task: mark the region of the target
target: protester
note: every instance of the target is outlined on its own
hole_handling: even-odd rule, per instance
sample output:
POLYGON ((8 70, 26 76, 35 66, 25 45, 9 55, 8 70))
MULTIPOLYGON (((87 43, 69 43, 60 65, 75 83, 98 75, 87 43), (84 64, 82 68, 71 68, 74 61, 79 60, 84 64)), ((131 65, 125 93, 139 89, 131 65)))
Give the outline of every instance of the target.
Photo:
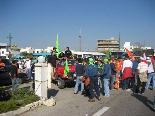
POLYGON ((5 65, 0 58, 0 69, 4 69, 5 65))
MULTIPOLYGON (((84 67, 84 75, 86 70, 86 69, 89 65, 89 61, 87 59, 83 59, 83 62, 82 63, 84 67)), ((85 90, 84 95, 86 97, 90 95, 89 90, 89 85, 87 86, 86 87, 84 83, 84 92, 85 90)))
POLYGON ((133 77, 132 71, 132 67, 133 63, 130 61, 128 56, 126 56, 126 61, 125 59, 123 63, 122 74, 123 72, 122 80, 124 84, 124 88, 126 91, 126 88, 128 92, 129 91, 128 87, 129 89, 129 80, 131 77, 131 84, 133 88, 134 83, 134 79, 132 79, 133 77))
MULTIPOLYGON (((101 59, 98 59, 98 64, 97 62, 98 66, 98 73, 101 73, 104 67, 103 63, 102 63, 101 59)), ((99 76, 98 79, 98 85, 100 86, 102 82, 103 79, 99 76)))
POLYGON ((72 53, 69 49, 69 47, 67 47, 65 52, 65 56, 69 59, 71 58, 72 54, 72 53))
POLYGON ((60 60, 62 57, 62 60, 65 56, 65 55, 62 50, 59 55, 60 60))
POLYGON ((76 78, 76 84, 74 90, 74 94, 77 94, 78 93, 78 89, 80 83, 81 85, 81 95, 84 95, 84 84, 81 80, 83 76, 84 72, 84 66, 82 64, 82 59, 80 59, 79 58, 78 63, 76 66, 76 73, 77 77, 76 78))
POLYGON ((51 56, 49 56, 48 61, 48 63, 52 63, 51 64, 55 69, 56 67, 56 63, 57 57, 54 50, 53 52, 52 50, 51 56))
POLYGON ((138 62, 139 64, 138 58, 135 58, 135 61, 134 59, 132 68, 134 79, 135 85, 137 85, 137 72, 138 62))
POLYGON ((17 61, 13 60, 15 61, 12 61, 13 65, 11 66, 11 70, 9 74, 12 82, 12 91, 13 91, 18 88, 19 81, 18 74, 19 74, 17 66, 17 61))
POLYGON ((111 76, 111 69, 108 59, 104 59, 104 65, 105 63, 104 68, 102 72, 101 74, 100 72, 100 76, 103 77, 103 82, 102 87, 103 91, 102 92, 104 97, 110 97, 109 88, 109 80, 111 76))
POLYGON ((116 77, 116 73, 115 60, 113 57, 110 63, 111 71, 111 83, 110 84, 111 90, 116 90, 113 88, 115 88, 114 84, 115 86, 116 77))
POLYGON ((26 63, 26 68, 28 72, 27 71, 27 75, 28 79, 31 79, 31 61, 28 57, 26 60, 26 61, 25 65, 26 63))
POLYGON ((138 93, 144 94, 145 90, 146 82, 148 81, 147 76, 148 66, 145 60, 143 59, 140 60, 142 61, 138 64, 137 71, 137 86, 135 86, 134 94, 140 94, 138 93), (140 87, 142 87, 141 90, 142 91, 138 90, 141 88, 140 87))
POLYGON ((152 90, 155 90, 155 73, 154 69, 153 62, 152 63, 150 57, 147 57, 148 67, 148 82, 146 83, 146 87, 144 88, 148 89, 150 85, 151 80, 151 78, 153 83, 152 86, 152 90))
POLYGON ((100 95, 98 81, 98 69, 97 65, 94 65, 93 63, 93 59, 91 58, 89 58, 89 65, 86 69, 85 75, 87 79, 89 76, 90 80, 89 90, 90 94, 90 99, 87 101, 91 102, 95 102, 95 98, 94 94, 93 89, 95 89, 97 96, 98 100, 101 100, 100 95))

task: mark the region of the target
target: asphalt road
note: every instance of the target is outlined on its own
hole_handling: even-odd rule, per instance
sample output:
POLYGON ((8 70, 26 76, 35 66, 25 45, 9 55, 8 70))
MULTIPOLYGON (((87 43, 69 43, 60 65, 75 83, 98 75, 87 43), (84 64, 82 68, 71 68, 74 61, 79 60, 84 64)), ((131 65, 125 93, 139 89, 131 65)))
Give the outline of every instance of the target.
POLYGON ((32 111, 26 112, 20 115, 21 116, 101 116, 150 116, 155 116, 155 111, 153 111, 152 107, 155 94, 155 91, 150 90, 146 90, 144 95, 132 95, 132 91, 125 91, 121 89, 119 90, 114 91, 110 91, 110 96, 109 98, 105 98, 101 96, 101 101, 96 100, 95 102, 91 103, 88 102, 88 98, 81 95, 80 92, 77 94, 73 94, 73 88, 58 89, 57 85, 56 87, 53 83, 52 88, 49 92, 49 95, 55 98, 56 102, 56 106, 49 107, 45 106, 40 107, 35 109, 32 111))

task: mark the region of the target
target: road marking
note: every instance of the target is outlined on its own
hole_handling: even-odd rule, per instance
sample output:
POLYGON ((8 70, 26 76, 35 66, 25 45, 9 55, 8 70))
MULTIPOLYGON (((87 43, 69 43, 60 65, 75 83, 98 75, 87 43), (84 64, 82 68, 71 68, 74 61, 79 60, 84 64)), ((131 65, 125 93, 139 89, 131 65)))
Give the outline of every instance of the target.
POLYGON ((100 116, 110 108, 111 107, 104 107, 101 109, 92 116, 100 116))

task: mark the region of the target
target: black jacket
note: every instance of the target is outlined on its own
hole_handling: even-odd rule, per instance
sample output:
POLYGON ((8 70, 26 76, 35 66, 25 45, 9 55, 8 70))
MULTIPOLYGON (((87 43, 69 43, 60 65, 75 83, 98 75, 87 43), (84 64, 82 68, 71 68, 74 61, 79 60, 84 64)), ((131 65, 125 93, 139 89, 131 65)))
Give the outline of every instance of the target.
POLYGON ((69 59, 70 57, 71 59, 72 53, 70 50, 66 50, 65 52, 65 56, 69 59))
POLYGON ((51 63, 53 67, 56 67, 56 63, 57 57, 56 55, 52 56, 53 55, 49 56, 48 61, 48 63, 51 63))

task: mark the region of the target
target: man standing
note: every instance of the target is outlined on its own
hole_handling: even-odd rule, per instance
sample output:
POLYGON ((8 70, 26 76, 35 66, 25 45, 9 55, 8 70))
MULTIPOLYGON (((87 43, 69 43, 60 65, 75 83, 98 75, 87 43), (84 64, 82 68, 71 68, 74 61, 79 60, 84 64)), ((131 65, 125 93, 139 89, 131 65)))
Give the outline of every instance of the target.
POLYGON ((52 50, 51 56, 49 56, 48 61, 48 63, 50 63, 52 67, 52 78, 54 78, 54 74, 56 66, 56 63, 57 57, 54 50, 53 52, 52 50))
POLYGON ((13 65, 11 67, 11 72, 9 73, 10 75, 10 77, 12 81, 12 91, 13 91, 18 88, 18 85, 16 84, 19 84, 18 71, 17 65, 17 61, 13 60, 15 61, 12 61, 13 65))
POLYGON ((111 84, 110 88, 111 86, 111 90, 114 90, 114 87, 116 79, 116 68, 114 62, 115 64, 115 61, 113 57, 110 64, 111 70, 111 81, 110 86, 111 84))
POLYGON ((110 96, 109 91, 109 80, 111 76, 111 68, 109 64, 108 59, 104 59, 104 65, 105 63, 103 71, 100 75, 102 78, 103 76, 103 85, 102 86, 104 96, 103 94, 104 97, 109 97, 110 96))
POLYGON ((137 71, 137 84, 134 94, 137 94, 141 92, 141 94, 144 94, 146 83, 148 79, 147 78, 148 65, 147 64, 145 60, 143 59, 140 60, 142 61, 138 64, 137 71), (142 85, 141 91, 139 90, 142 85))
POLYGON ((144 88, 148 89, 150 84, 152 78, 153 83, 152 86, 152 90, 155 90, 155 73, 153 64, 153 60, 151 61, 150 57, 147 57, 148 67, 148 82, 146 83, 146 87, 144 88))
POLYGON ((86 69, 85 75, 87 80, 88 76, 90 79, 89 91, 90 93, 90 99, 87 101, 91 102, 95 102, 95 98, 94 94, 93 89, 95 89, 97 96, 98 100, 101 100, 100 95, 98 81, 98 66, 93 64, 93 59, 91 58, 89 58, 89 65, 86 69))
POLYGON ((123 63, 122 74, 123 72, 122 80, 124 84, 124 88, 126 91, 126 89, 130 90, 128 89, 129 81, 129 77, 131 80, 131 84, 133 88, 134 84, 134 81, 132 71, 132 67, 133 63, 130 61, 128 56, 126 56, 126 61, 125 59, 123 63))
POLYGON ((69 49, 69 47, 67 47, 65 53, 65 57, 66 55, 67 59, 71 58, 72 54, 72 53, 69 49))
POLYGON ((82 59, 80 59, 79 58, 78 63, 76 66, 76 72, 77 76, 76 83, 74 90, 74 94, 77 94, 78 93, 78 89, 80 82, 81 84, 81 95, 84 95, 84 84, 81 80, 83 76, 84 72, 84 66, 82 64, 82 59))
POLYGON ((5 65, 1 60, 0 58, 0 69, 4 69, 5 65))
POLYGON ((31 79, 31 61, 28 57, 26 60, 26 67, 28 71, 27 75, 28 79, 31 79))
POLYGON ((137 85, 137 70, 138 64, 139 62, 137 58, 136 58, 134 62, 133 63, 132 69, 133 73, 134 79, 135 84, 137 85))

